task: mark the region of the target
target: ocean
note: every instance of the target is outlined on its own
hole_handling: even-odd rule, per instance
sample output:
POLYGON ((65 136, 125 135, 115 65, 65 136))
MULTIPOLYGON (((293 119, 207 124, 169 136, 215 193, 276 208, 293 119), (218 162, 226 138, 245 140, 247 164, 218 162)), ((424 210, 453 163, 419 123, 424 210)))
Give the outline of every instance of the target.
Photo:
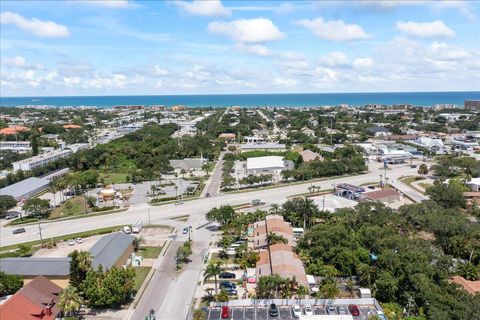
POLYGON ((105 108, 121 105, 141 105, 145 106, 158 105, 185 105, 191 107, 221 107, 230 106, 253 107, 299 107, 332 106, 343 104, 347 104, 351 106, 359 106, 369 104, 383 104, 387 105, 400 104, 408 104, 427 107, 439 104, 454 104, 463 108, 464 100, 480 100, 480 90, 471 92, 417 92, 363 93, 316 93, 306 94, 302 93, 280 94, 230 94, 208 95, 149 95, 127 96, 74 96, 40 97, 0 97, 0 106, 43 106, 60 107, 69 106, 73 107, 84 106, 93 106, 105 108))

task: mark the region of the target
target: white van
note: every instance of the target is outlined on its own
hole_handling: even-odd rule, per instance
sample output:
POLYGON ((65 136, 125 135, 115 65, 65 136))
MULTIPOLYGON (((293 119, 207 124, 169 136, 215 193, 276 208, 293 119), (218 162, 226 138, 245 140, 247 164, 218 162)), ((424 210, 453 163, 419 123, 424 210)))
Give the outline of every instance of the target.
POLYGON ((131 228, 128 226, 124 226, 122 230, 124 233, 129 234, 131 233, 131 228))

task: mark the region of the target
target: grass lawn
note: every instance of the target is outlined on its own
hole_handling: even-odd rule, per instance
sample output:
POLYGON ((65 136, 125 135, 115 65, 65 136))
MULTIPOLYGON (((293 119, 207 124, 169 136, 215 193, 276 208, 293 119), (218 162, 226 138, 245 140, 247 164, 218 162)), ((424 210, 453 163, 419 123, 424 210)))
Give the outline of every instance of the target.
POLYGON ((108 173, 106 176, 105 173, 99 173, 99 176, 104 178, 104 183, 105 185, 112 184, 125 183, 126 181, 127 174, 125 173, 108 173))
POLYGON ((49 219, 56 219, 64 217, 71 216, 81 215, 85 214, 85 209, 87 206, 83 197, 79 196, 69 199, 64 203, 54 209, 49 216, 49 219))
POLYGON ((150 271, 151 267, 134 267, 135 272, 134 283, 134 290, 138 291, 142 285, 145 280, 147 276, 150 271))
POLYGON ((160 254, 162 250, 164 245, 160 246, 140 246, 139 249, 137 253, 145 259, 156 259, 160 254))

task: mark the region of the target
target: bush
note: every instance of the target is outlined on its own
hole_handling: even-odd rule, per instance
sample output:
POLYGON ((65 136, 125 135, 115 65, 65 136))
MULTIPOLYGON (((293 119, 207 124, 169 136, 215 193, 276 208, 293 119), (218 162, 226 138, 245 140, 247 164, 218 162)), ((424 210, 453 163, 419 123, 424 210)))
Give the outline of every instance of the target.
POLYGON ((23 285, 23 281, 21 277, 19 276, 6 274, 5 272, 0 272, 0 296, 3 296, 13 294, 20 289, 23 285))
POLYGON ((120 208, 117 206, 106 206, 104 207, 96 207, 92 208, 92 211, 95 212, 101 212, 113 210, 118 209, 120 208))
POLYGON ((162 198, 152 199, 150 203, 155 204, 155 203, 159 203, 169 201, 177 200, 177 197, 164 197, 166 198, 162 198))

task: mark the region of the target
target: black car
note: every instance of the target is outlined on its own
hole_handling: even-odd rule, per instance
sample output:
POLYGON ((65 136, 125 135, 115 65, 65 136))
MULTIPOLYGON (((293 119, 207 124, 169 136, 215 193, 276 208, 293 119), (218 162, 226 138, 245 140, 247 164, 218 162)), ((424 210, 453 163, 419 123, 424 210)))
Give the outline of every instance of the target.
POLYGON ((231 288, 235 289, 236 288, 236 284, 229 282, 221 282, 220 284, 220 288, 231 288))
POLYGON ((220 279, 221 278, 228 279, 235 279, 235 277, 236 277, 234 273, 228 272, 223 272, 219 274, 220 279))
POLYGON ((18 229, 14 229, 12 233, 15 234, 25 233, 26 232, 25 228, 16 228, 18 229))
POLYGON ((211 196, 210 193, 206 193, 206 197, 209 198, 211 196))
POLYGON ((270 316, 273 317, 277 317, 279 312, 278 308, 275 303, 271 303, 273 304, 270 304, 269 309, 268 311, 270 316))

